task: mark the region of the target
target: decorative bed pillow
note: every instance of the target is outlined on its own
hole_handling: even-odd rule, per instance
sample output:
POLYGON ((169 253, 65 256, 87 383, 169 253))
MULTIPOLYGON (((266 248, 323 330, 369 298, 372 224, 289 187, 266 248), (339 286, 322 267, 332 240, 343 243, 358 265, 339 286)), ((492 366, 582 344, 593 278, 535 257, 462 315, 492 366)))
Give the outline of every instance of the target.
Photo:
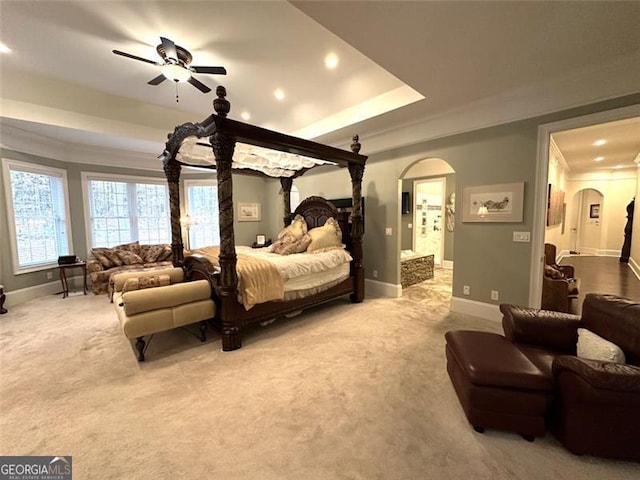
POLYGON ((309 253, 318 253, 338 249, 343 249, 342 240, 342 235, 340 227, 337 221, 333 218, 328 218, 323 226, 311 229, 308 233, 311 238, 311 241, 306 250, 309 253))
POLYGON ((277 253, 281 255, 288 255, 296 253, 301 253, 305 251, 311 242, 311 238, 308 234, 304 234, 302 237, 296 240, 291 240, 293 237, 289 235, 285 236, 283 240, 286 239, 286 242, 277 241, 274 245, 271 250, 272 253, 277 253))
POLYGON ((122 261, 124 265, 142 264, 143 262, 142 258, 138 255, 132 251, 127 250, 115 249, 118 256, 122 261))
POLYGON ((305 219, 301 215, 297 214, 294 218, 293 222, 288 226, 283 229, 278 235, 277 239, 279 240, 288 235, 290 235, 296 240, 300 238, 307 233, 308 229, 305 219))
POLYGON ((126 280, 123 286, 122 291, 124 293, 130 291, 169 285, 171 284, 170 276, 165 274, 161 275, 149 276, 143 276, 135 278, 130 278, 126 280))
POLYGON ((287 233, 271 245, 270 253, 283 254, 284 250, 294 244, 298 240, 291 233, 287 233))
POLYGON ((615 344, 603 338, 587 329, 582 328, 578 328, 577 356, 581 358, 619 363, 626 363, 624 352, 615 344))

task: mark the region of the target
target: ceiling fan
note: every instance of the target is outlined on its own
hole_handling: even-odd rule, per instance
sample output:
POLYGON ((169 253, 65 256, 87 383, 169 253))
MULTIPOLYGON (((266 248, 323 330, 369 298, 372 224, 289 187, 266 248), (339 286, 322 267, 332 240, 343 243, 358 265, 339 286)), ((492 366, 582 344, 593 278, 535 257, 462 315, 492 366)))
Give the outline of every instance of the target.
POLYGON ((225 75, 227 73, 225 68, 220 66, 191 66, 192 56, 189 51, 177 45, 172 40, 160 36, 161 42, 156 48, 158 55, 162 58, 163 62, 158 62, 140 57, 114 49, 112 53, 155 65, 160 68, 161 74, 149 81, 148 84, 153 85, 158 85, 167 79, 177 82, 186 81, 204 93, 211 92, 210 88, 192 76, 192 73, 211 74, 225 75))

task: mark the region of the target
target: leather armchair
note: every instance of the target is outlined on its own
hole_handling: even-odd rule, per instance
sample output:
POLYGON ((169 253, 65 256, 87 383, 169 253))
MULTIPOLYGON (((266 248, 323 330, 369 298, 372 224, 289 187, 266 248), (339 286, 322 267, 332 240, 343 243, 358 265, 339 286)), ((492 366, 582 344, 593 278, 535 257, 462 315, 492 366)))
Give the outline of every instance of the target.
POLYGON ((554 244, 545 243, 545 266, 543 276, 543 284, 541 308, 545 310, 550 310, 569 313, 577 313, 579 290, 579 279, 575 279, 575 268, 571 265, 560 265, 556 263, 556 248, 554 244))
POLYGON ((548 416, 549 429, 558 437, 565 447, 574 453, 640 461, 640 303, 612 295, 586 294, 581 317, 562 313, 506 305, 502 305, 504 335, 519 346, 535 363, 550 361, 556 397, 548 416), (577 331, 579 327, 585 328, 619 346, 625 354, 627 364, 620 364, 576 357, 577 331))

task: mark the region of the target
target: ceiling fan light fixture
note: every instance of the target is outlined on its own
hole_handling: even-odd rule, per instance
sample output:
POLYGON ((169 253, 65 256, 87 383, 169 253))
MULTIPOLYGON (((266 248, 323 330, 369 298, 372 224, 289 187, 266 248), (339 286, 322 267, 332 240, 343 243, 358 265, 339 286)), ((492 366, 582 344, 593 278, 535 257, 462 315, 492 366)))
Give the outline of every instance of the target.
POLYGON ((177 82, 184 82, 188 81, 191 77, 191 72, 187 69, 183 67, 178 64, 169 63, 160 66, 161 73, 168 79, 177 82))

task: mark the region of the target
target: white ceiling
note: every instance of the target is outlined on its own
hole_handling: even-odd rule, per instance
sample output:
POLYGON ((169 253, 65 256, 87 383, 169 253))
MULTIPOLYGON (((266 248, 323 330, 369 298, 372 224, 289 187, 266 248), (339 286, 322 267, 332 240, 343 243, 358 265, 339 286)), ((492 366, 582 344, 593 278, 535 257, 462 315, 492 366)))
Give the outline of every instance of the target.
MULTIPOLYGON (((169 130, 186 121, 199 121, 212 112, 213 92, 206 95, 187 84, 178 84, 180 103, 175 103, 176 85, 168 81, 153 87, 145 83, 158 74, 155 66, 112 54, 113 48, 156 61, 155 48, 162 34, 193 53, 193 65, 224 65, 228 76, 195 75, 214 90, 218 84, 226 86, 234 119, 247 110, 253 124, 342 145, 354 131, 370 137, 433 118, 452 132, 463 127, 442 120, 453 112, 459 116, 479 105, 493 109, 492 117, 475 114, 475 126, 530 116, 637 92, 640 84, 640 2, 444 2, 206 1, 0 1, 0 40, 13 50, 0 58, 0 112, 2 132, 30 132, 63 143, 158 154, 169 130), (323 58, 331 50, 341 58, 335 71, 324 69, 323 58), (276 87, 285 90, 287 98, 279 103, 272 95, 276 87), (400 97, 407 105, 393 109, 388 100, 400 97), (392 109, 383 115, 372 107, 392 109)), ((392 142, 412 142, 394 135, 392 142)), ((2 145, 9 146, 6 133, 2 135, 2 145)), ((422 139, 436 133, 421 131, 422 139)))
POLYGON ((591 172, 610 172, 625 168, 636 168, 635 161, 640 159, 640 117, 628 119, 580 128, 552 134, 552 137, 570 168, 570 175, 591 172), (606 140, 605 145, 596 145, 595 141, 606 140))

